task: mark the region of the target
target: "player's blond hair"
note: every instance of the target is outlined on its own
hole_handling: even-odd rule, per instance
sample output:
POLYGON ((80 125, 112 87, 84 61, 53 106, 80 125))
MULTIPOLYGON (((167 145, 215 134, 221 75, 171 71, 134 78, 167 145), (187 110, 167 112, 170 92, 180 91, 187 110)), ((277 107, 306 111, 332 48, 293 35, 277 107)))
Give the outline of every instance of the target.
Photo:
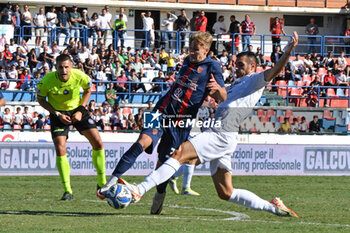
POLYGON ((207 48, 210 48, 213 40, 213 38, 210 33, 201 31, 199 32, 198 32, 191 34, 189 41, 190 46, 192 43, 193 42, 201 45, 207 48))

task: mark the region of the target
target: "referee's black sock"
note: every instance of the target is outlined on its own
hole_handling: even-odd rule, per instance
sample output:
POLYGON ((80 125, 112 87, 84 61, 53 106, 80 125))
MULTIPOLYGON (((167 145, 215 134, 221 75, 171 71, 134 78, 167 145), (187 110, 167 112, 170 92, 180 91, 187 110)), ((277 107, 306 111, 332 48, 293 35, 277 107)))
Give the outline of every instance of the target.
POLYGON ((168 184, 169 180, 166 181, 160 184, 155 188, 157 188, 157 192, 161 194, 166 192, 166 188, 168 184))
POLYGON ((113 175, 119 178, 128 170, 130 169, 136 160, 137 158, 143 151, 142 145, 138 142, 136 142, 131 146, 127 152, 125 152, 121 158, 112 174, 113 175))

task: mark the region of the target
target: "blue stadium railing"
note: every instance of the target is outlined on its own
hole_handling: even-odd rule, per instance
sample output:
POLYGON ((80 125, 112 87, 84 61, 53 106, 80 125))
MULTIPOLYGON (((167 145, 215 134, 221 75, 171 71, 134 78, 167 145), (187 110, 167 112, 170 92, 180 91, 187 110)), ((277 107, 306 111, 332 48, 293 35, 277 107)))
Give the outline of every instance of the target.
MULTIPOLYGON (((123 99, 127 99, 129 103, 147 103, 148 101, 157 102, 161 96, 163 96, 169 89, 172 84, 165 82, 133 82, 127 81, 123 82, 117 81, 93 81, 92 93, 90 99, 94 99, 98 103, 105 101, 105 91, 108 87, 107 84, 111 82, 115 84, 120 83, 127 85, 127 92, 116 92, 118 102, 123 99), (159 90, 156 92, 140 92, 132 91, 132 84, 142 84, 149 85, 159 85, 159 90), (102 89, 98 87, 102 85, 102 89)), ((350 107, 350 86, 316 86, 318 97, 318 106, 320 106, 320 100, 325 100, 326 99, 330 101, 335 100, 347 100, 347 107, 350 107), (321 92, 329 88, 336 89, 334 96, 322 96, 321 92)), ((32 102, 36 101, 36 85, 40 80, 33 79, 29 81, 24 82, 28 83, 26 91, 18 89, 14 90, 2 90, 2 92, 6 101, 25 101, 32 102)), ((267 88, 285 88, 286 92, 285 95, 279 95, 278 98, 284 98, 286 106, 290 105, 291 101, 292 100, 309 98, 307 96, 297 95, 293 95, 289 92, 294 88, 299 88, 306 89, 312 86, 283 85, 267 85, 267 88)), ((0 83, 4 82, 8 83, 11 82, 24 81, 23 79, 0 79, 0 83)), ((275 96, 264 95, 261 97, 266 99, 275 98, 275 96)))
MULTIPOLYGON (((126 92, 116 92, 117 100, 126 99, 131 103, 147 103, 148 101, 157 102, 159 98, 165 94, 169 88, 171 84, 164 82, 133 82, 127 81, 123 82, 119 81, 92 81, 94 87, 91 95, 90 99, 94 99, 98 103, 105 101, 105 90, 107 90, 107 84, 112 83, 116 84, 119 83, 123 83, 128 86, 126 92), (142 84, 148 85, 147 84, 154 86, 155 85, 159 85, 159 90, 156 92, 133 92, 131 88, 133 84, 142 84), (100 84, 104 87, 99 89, 100 84)), ((8 84, 11 82, 17 82, 19 81, 28 83, 25 90, 20 89, 10 90, 1 90, 4 97, 6 101, 21 101, 32 102, 37 101, 36 96, 36 89, 37 83, 41 80, 32 79, 28 81, 21 79, 0 79, 0 83, 5 82, 8 84)))
MULTIPOLYGON (((330 35, 324 36, 319 35, 315 36, 305 35, 299 35, 299 43, 295 50, 295 53, 303 54, 314 51, 323 56, 332 51, 336 55, 340 54, 341 51, 345 51, 346 55, 350 55, 350 37, 330 35)), ((181 48, 188 48, 188 39, 191 34, 195 32, 191 31, 168 31, 158 30, 154 32, 159 35, 154 40, 159 44, 159 48, 162 47, 162 42, 163 35, 169 34, 173 35, 171 41, 173 45, 171 49, 175 50, 176 54, 180 52, 181 48)), ((149 32, 141 29, 128 29, 124 31, 126 36, 123 41, 134 41, 134 45, 133 48, 139 48, 150 47, 149 38, 149 32), (135 37, 136 32, 143 32, 141 36, 135 37), (144 44, 143 47, 139 43, 144 44)), ((251 43, 254 47, 254 52, 257 46, 261 47, 263 55, 270 55, 272 45, 271 34, 256 34, 251 38, 251 43)), ((237 33, 233 34, 224 34, 214 35, 214 41, 217 41, 216 45, 216 49, 219 49, 220 42, 224 42, 230 47, 230 51, 233 55, 236 51, 231 38, 233 38, 238 35, 250 35, 248 34, 240 34, 237 33), (221 39, 223 35, 229 35, 230 38, 221 39)), ((14 36, 19 36, 19 42, 24 38, 35 37, 35 26, 21 26, 14 36), (25 28, 31 28, 32 34, 31 36, 25 35, 25 28)), ((84 45, 87 43, 89 39, 93 37, 93 30, 95 29, 85 27, 73 28, 68 28, 62 28, 69 31, 72 29, 80 29, 80 38, 84 45)), ((108 29, 109 36, 105 38, 99 38, 109 40, 116 48, 120 43, 120 34, 116 30, 108 29)), ((57 39, 57 28, 44 27, 50 35, 45 34, 43 37, 50 44, 57 39)), ((281 35, 282 45, 286 43, 286 39, 292 38, 290 34, 285 36, 281 35)), ((242 40, 240 40, 240 45, 242 44, 242 40)), ((62 38, 65 36, 61 36, 58 38, 62 38)), ((165 46, 168 50, 168 45, 165 46)))

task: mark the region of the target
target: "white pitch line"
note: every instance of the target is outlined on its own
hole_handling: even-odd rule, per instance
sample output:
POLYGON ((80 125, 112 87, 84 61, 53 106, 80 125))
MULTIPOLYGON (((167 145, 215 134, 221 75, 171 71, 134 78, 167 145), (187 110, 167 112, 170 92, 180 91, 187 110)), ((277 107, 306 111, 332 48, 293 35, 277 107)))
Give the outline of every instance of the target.
MULTIPOLYGON (((229 211, 217 209, 207 208, 191 207, 175 205, 169 205, 165 204, 163 205, 170 208, 187 209, 191 209, 203 211, 208 211, 221 213, 228 214, 234 216, 234 217, 219 219, 213 219, 197 217, 196 220, 213 221, 213 222, 222 221, 235 221, 248 222, 281 224, 289 224, 310 225, 324 226, 335 227, 343 227, 350 228, 350 224, 334 224, 328 223, 306 222, 287 222, 277 221, 257 220, 249 219, 250 217, 245 214, 233 211, 229 211)), ((142 216, 138 215, 139 216, 133 215, 119 215, 118 218, 137 218, 148 219, 171 220, 188 220, 188 217, 173 217, 157 215, 146 215, 142 216)), ((106 201, 100 200, 89 200, 85 199, 80 201, 88 202, 103 203, 106 201)), ((23 212, 17 211, 4 211, 5 213, 12 214, 23 214, 23 212)), ((47 212, 40 212, 40 215, 57 215, 57 213, 47 212)), ((82 216, 78 213, 76 214, 72 213, 66 214, 63 215, 70 216, 82 216)), ((14 199, 0 198, 0 201, 10 201, 14 199)), ((16 199, 17 200, 34 201, 39 199, 16 199)), ((40 199, 40 201, 50 201, 50 199, 40 199)), ((144 205, 146 204, 140 203, 135 204, 138 205, 144 205)))

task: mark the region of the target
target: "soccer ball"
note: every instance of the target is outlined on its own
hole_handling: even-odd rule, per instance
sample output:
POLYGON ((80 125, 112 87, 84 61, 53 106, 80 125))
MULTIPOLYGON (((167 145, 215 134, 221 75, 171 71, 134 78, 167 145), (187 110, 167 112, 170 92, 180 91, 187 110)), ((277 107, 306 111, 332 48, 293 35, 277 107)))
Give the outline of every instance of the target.
POLYGON ((115 184, 110 187, 106 194, 107 201, 110 206, 116 209, 120 209, 125 208, 129 205, 132 199, 132 195, 130 190, 127 186, 117 183, 119 184, 115 184))

